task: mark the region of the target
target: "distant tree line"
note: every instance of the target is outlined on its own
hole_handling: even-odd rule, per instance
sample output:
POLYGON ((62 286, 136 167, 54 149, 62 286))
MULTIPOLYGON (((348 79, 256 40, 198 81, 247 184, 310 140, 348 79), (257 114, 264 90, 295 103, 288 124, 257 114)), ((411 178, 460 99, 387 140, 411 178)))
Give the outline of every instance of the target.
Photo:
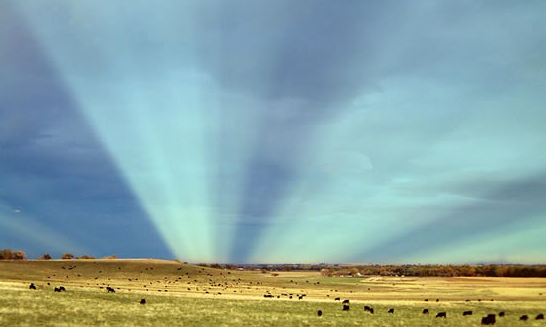
POLYGON ((546 277, 546 265, 517 265, 505 264, 501 265, 493 264, 463 265, 381 265, 359 265, 327 264, 325 263, 317 264, 220 264, 216 263, 210 264, 200 263, 199 266, 221 269, 236 270, 236 269, 258 271, 263 273, 281 271, 320 271, 322 276, 331 277, 343 276, 350 277, 379 276, 397 276, 420 277, 546 277))
POLYGON ((321 269, 322 276, 344 276, 357 277, 374 275, 387 276, 435 277, 546 277, 546 265, 502 265, 491 264, 487 265, 380 265, 366 266, 344 267, 330 267, 321 269))
MULTIPOLYGON (((0 249, 0 260, 26 260, 27 257, 24 251, 14 251, 11 249, 0 249)), ((64 253, 61 255, 61 259, 69 260, 74 259, 96 259, 94 256, 84 255, 77 257, 70 253, 64 253)), ((38 258, 38 260, 51 260, 52 256, 47 252, 38 258)), ((115 259, 118 257, 115 255, 110 255, 101 259, 115 259)))
POLYGON ((25 260, 26 256, 25 252, 21 251, 22 250, 14 251, 11 249, 4 249, 0 250, 0 260, 25 260))

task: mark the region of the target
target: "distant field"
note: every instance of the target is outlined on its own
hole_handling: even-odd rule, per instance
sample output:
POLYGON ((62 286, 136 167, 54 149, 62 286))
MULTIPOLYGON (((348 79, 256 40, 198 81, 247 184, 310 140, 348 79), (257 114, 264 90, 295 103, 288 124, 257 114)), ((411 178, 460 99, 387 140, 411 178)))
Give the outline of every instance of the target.
POLYGON ((530 278, 409 278, 375 277, 359 278, 322 277, 316 272, 287 272, 275 277, 268 273, 219 270, 158 260, 52 260, 48 261, 0 261, 0 326, 82 326, 89 325, 120 326, 361 326, 480 326, 481 317, 491 313, 506 312, 506 317, 497 319, 495 326, 546 326, 546 321, 533 319, 538 313, 546 313, 546 279, 530 278), (342 311, 342 306, 336 297, 350 300, 350 311, 342 311), (363 311, 364 305, 374 307, 374 315, 363 311), (447 312, 447 318, 435 318, 435 314, 442 311, 447 312), (55 293, 53 288, 62 285, 67 292, 55 293), (472 309, 474 315, 463 317, 461 312, 472 309), (525 314, 530 318, 527 322, 519 321, 519 317, 525 314), (106 286, 114 287, 116 294, 107 293, 106 286), (28 290, 29 283, 36 284, 37 290, 28 290), (428 316, 421 313, 426 307, 431 311, 428 316), (143 297, 148 302, 144 305, 138 304, 143 297), (318 317, 317 310, 323 310, 323 317, 318 317), (271 294, 274 298, 264 298, 264 294, 271 294), (390 308, 394 308, 394 314, 386 313, 390 308))

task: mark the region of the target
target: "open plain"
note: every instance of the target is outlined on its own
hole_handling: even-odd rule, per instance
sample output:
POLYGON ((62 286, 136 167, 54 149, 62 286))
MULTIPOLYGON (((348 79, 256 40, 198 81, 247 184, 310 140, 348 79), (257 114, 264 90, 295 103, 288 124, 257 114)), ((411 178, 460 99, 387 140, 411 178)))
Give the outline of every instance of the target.
POLYGON ((0 262, 0 326, 87 326, 91 325, 114 326, 370 326, 480 326, 482 317, 492 314, 496 315, 496 326, 546 326, 546 321, 534 319, 546 309, 546 280, 538 278, 423 278, 370 276, 362 278, 322 277, 319 272, 279 272, 277 277, 269 273, 215 269, 159 260, 138 259, 134 260, 86 260, 12 261, 0 262), (349 311, 342 311, 344 300, 349 300, 349 311), (435 318, 439 312, 446 312, 446 318, 435 318), (364 310, 365 305, 374 309, 374 314, 364 310), (64 286, 67 291, 55 292, 59 286, 64 286), (472 315, 463 316, 463 311, 472 311, 472 315), (519 319, 524 315, 529 316, 527 322, 519 319), (35 284, 36 290, 28 289, 31 283, 35 284), (423 309, 429 309, 429 314, 423 314, 423 309), (109 286, 116 292, 107 292, 109 286), (505 317, 497 316, 503 310, 505 317))

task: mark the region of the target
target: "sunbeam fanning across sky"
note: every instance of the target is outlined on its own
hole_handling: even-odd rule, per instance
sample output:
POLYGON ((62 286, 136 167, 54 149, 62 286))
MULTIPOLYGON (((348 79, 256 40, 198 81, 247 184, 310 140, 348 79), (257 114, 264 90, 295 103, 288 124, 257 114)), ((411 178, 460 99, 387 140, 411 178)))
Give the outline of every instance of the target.
POLYGON ((172 256, 191 262, 462 262, 495 261, 544 262, 546 247, 539 232, 546 217, 546 22, 544 1, 418 1, 407 4, 397 1, 160 1, 154 4, 140 1, 50 1, 46 3, 5 1, 0 8, 0 76, 0 177, 5 185, 0 192, 0 223, 13 231, 0 230, 0 241, 17 230, 15 220, 34 221, 49 232, 34 241, 17 240, 37 252, 58 229, 67 235, 62 243, 90 251, 94 243, 129 256, 140 256, 144 247, 150 256, 172 256), (102 236, 101 227, 123 234, 123 243, 102 236), (69 236, 82 220, 89 232, 69 236))

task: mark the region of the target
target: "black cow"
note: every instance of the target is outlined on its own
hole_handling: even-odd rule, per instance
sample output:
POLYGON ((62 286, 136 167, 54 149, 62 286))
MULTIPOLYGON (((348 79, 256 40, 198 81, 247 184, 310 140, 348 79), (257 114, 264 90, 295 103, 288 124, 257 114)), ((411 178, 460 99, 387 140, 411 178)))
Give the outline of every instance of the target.
POLYGON ((303 295, 301 296, 299 296, 298 299, 301 300, 303 299, 303 295))
POLYGON ((481 323, 483 325, 494 325, 496 321, 496 317, 495 314, 488 314, 488 316, 482 318, 481 323))
POLYGON ((350 307, 349 309, 349 305, 343 305, 343 311, 349 311, 350 307))
POLYGON ((61 290, 59 288, 55 287, 54 290, 54 292, 61 292, 61 290))
POLYGON ((474 313, 471 311, 464 311, 463 314, 463 316, 471 315, 474 313))
POLYGON ((322 315, 322 310, 318 310, 317 313, 317 314, 320 318, 322 315))
POLYGON ((108 288, 106 288, 109 294, 110 293, 115 293, 115 289, 109 286, 106 287, 108 288))
POLYGON ((64 286, 60 286, 59 288, 60 292, 65 291, 66 291, 65 287, 64 286))
POLYGON ((145 299, 141 299, 140 304, 143 304, 141 305, 146 304, 146 300, 145 299))
POLYGON ((350 301, 347 299, 346 299, 341 303, 344 304, 349 304, 350 301))
POLYGON ((340 301, 340 297, 337 297, 333 300, 337 301, 340 301))
POLYGON ((500 317, 504 317, 505 316, 505 312, 504 311, 500 311, 502 312, 499 312, 498 316, 500 317))
POLYGON ((519 320, 523 320, 524 321, 528 320, 528 316, 526 315, 522 315, 519 319, 519 320))
POLYGON ((29 285, 29 289, 34 290, 36 290, 36 287, 34 283, 32 283, 29 285))
POLYGON ((394 308, 392 308, 387 311, 389 312, 387 313, 394 314, 394 308))
POLYGON ((544 320, 544 315, 541 313, 537 315, 535 319, 538 320, 544 320))
POLYGON ((269 294, 264 294, 264 298, 273 298, 273 295, 269 294))
POLYGON ((441 317, 442 317, 446 318, 447 316, 446 317, 446 312, 439 312, 438 314, 437 312, 436 318, 441 317))
POLYGON ((429 314, 429 310, 427 309, 423 309, 423 312, 421 313, 425 314, 429 314))

